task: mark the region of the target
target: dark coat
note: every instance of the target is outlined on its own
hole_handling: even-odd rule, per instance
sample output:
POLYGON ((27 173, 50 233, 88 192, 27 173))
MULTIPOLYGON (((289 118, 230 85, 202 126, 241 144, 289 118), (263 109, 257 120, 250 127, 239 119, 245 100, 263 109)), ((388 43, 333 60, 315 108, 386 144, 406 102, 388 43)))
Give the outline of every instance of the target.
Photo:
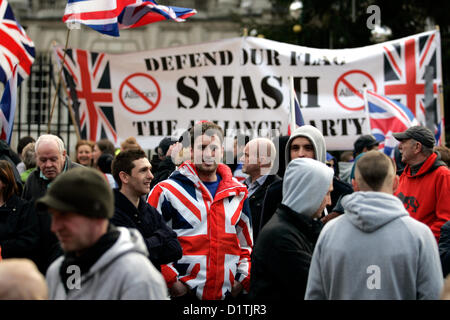
POLYGON ((158 163, 158 164, 157 168, 152 168, 152 172, 154 176, 152 180, 150 185, 151 189, 157 184, 162 181, 166 180, 176 168, 175 164, 172 161, 171 157, 166 157, 165 159, 158 163))
POLYGON ((39 237, 39 232, 37 216, 34 211, 34 207, 27 201, 15 195, 13 195, 0 209, 0 240, 1 254, 2 258, 25 258, 32 259, 38 243, 39 237))
POLYGON ((322 223, 305 216, 296 213, 282 204, 273 216, 260 232, 259 237, 255 245, 252 256, 252 269, 249 296, 250 300, 303 300, 305 294, 310 264, 315 244, 321 229, 322 223))
POLYGON ((264 182, 249 198, 249 203, 252 221, 253 237, 254 243, 255 243, 259 233, 261 220, 261 216, 264 199, 267 189, 272 183, 277 181, 281 181, 280 177, 276 175, 269 175, 264 182))
MULTIPOLYGON (((63 252, 56 235, 51 230, 51 215, 46 211, 36 211, 39 228, 39 240, 37 249, 32 260, 35 262, 38 267, 39 271, 45 275, 47 269, 54 260, 64 253, 63 252)), ((21 197, 31 202, 34 207, 36 199, 44 196, 51 181, 42 179, 40 176, 40 169, 36 167, 36 170, 32 171, 27 180, 21 197)), ((67 166, 67 170, 77 167, 82 165, 73 162, 66 155, 67 166)))
POLYGON ((441 228, 441 230, 439 242, 439 252, 441 260, 443 275, 445 278, 450 272, 450 221, 447 221, 441 228))
POLYGON ((177 234, 164 222, 158 211, 147 203, 144 198, 140 198, 138 209, 129 201, 127 197, 120 192, 119 189, 114 189, 115 207, 114 215, 110 222, 116 226, 121 226, 129 228, 134 228, 140 231, 144 239, 144 241, 149 252, 149 259, 160 272, 161 268, 161 264, 165 264, 179 260, 182 256, 182 248, 177 238, 177 234))

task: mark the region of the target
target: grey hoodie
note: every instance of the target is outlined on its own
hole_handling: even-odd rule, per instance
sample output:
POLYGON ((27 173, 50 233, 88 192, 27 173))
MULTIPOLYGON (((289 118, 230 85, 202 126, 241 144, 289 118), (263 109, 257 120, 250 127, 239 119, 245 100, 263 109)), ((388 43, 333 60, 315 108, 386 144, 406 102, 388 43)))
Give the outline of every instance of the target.
POLYGON ((305 299, 339 299, 390 300, 438 299, 443 285, 443 280, 437 245, 431 230, 424 224, 410 217, 399 199, 392 195, 380 192, 356 192, 343 198, 342 203, 346 214, 332 220, 326 224, 320 235, 314 251, 309 274, 305 299))
MULTIPOLYGON (((47 271, 46 279, 49 289, 49 299, 54 300, 127 300, 131 299, 140 300, 168 300, 167 288, 164 279, 161 274, 152 264, 148 258, 148 252, 142 237, 138 230, 116 227, 120 231, 120 235, 115 244, 107 251, 102 256, 91 268, 88 273, 81 276, 81 280, 78 290, 76 287, 67 293, 64 288, 59 274, 60 266, 64 258, 63 256, 54 261, 47 271)), ((67 280, 72 284, 76 284, 76 271, 73 276, 67 280)))
POLYGON ((298 137, 305 137, 309 139, 313 145, 315 152, 315 159, 323 163, 327 162, 326 161, 326 145, 325 140, 322 134, 318 129, 313 126, 309 125, 304 125, 294 130, 289 139, 286 145, 285 154, 286 168, 291 160, 290 153, 290 146, 293 140, 298 137))
POLYGON ((317 211, 325 196, 328 191, 333 179, 334 171, 323 163, 313 159, 305 158, 293 159, 288 165, 283 180, 283 195, 282 204, 287 206, 292 210, 300 214, 310 217, 317 211))

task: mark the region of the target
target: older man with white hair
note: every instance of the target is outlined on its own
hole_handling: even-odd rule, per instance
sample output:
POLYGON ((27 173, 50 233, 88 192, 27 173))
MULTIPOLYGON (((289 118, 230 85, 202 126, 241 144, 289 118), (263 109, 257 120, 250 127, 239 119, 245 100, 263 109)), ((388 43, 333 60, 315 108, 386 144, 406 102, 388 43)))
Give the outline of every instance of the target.
MULTIPOLYGON (((25 184, 22 197, 34 203, 37 199, 45 195, 49 186, 56 177, 62 173, 75 167, 80 167, 81 165, 72 162, 68 156, 63 142, 58 136, 51 134, 44 134, 39 137, 35 144, 36 160, 37 168, 29 176, 25 184)), ((34 261, 40 270, 44 275, 47 268, 53 260, 57 258, 62 252, 58 244, 56 237, 51 233, 50 229, 51 219, 47 212, 38 212, 40 234, 39 245, 34 261)))
POLYGON ((259 233, 259 227, 261 219, 262 206, 264 201, 264 196, 269 185, 276 181, 280 181, 282 179, 271 172, 276 172, 273 167, 276 156, 276 149, 274 144, 270 139, 264 138, 255 138, 247 143, 244 149, 243 154, 240 160, 243 162, 242 171, 250 176, 243 182, 247 185, 249 193, 248 197, 251 213, 253 229, 253 238, 255 242, 259 233))

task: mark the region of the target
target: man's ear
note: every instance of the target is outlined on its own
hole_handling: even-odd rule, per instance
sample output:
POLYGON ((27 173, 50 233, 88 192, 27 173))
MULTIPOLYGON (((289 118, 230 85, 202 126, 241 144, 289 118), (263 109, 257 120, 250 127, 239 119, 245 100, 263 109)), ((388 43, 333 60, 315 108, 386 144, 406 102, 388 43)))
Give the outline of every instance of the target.
POLYGON ((352 182, 353 189, 355 192, 360 191, 359 188, 359 186, 356 180, 356 179, 353 178, 351 182, 352 182))
POLYGON ((129 179, 129 175, 123 171, 120 171, 119 174, 119 178, 121 179, 122 185, 125 184, 127 184, 129 179))

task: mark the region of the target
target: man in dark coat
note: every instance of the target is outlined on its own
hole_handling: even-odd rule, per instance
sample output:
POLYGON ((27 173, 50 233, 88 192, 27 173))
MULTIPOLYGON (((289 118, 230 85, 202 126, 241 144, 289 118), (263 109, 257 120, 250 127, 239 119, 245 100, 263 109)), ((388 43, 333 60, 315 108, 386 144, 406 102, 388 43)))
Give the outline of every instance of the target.
MULTIPOLYGON (((30 174, 27 180, 21 197, 34 203, 39 198, 45 195, 49 186, 57 176, 66 171, 76 167, 82 166, 72 162, 67 155, 63 141, 57 136, 50 134, 44 134, 39 137, 35 144, 37 168, 30 174)), ((38 267, 39 271, 45 274, 48 267, 56 258, 62 254, 62 250, 55 235, 50 231, 51 222, 51 218, 47 211, 40 211, 36 210, 38 219, 40 232, 38 249, 36 249, 34 261, 38 267)))
POLYGON ((273 168, 275 157, 276 159, 276 149, 274 143, 270 140, 266 138, 257 138, 248 142, 244 149, 242 158, 240 159, 243 163, 242 172, 248 174, 249 176, 244 182, 248 188, 249 193, 248 196, 252 221, 253 231, 253 240, 255 243, 259 233, 259 227, 261 219, 261 212, 265 194, 269 185, 282 179, 276 175, 270 173, 278 168, 273 168))
POLYGON ((331 203, 330 194, 333 188, 333 170, 319 161, 308 158, 293 159, 287 167, 283 181, 283 196, 281 204, 275 213, 261 231, 255 245, 252 257, 252 272, 249 295, 250 300, 304 300, 309 269, 313 252, 322 224, 314 219, 319 217, 326 206, 331 203))
POLYGON ((146 202, 145 196, 150 192, 150 183, 153 177, 151 170, 151 165, 144 151, 135 149, 120 152, 113 161, 112 168, 113 175, 118 184, 119 188, 114 190, 115 205, 114 214, 110 222, 116 226, 122 226, 139 230, 143 237, 149 253, 149 257, 154 266, 161 272, 161 264, 166 264, 180 259, 182 255, 182 251, 181 246, 177 238, 177 234, 167 226, 158 212, 146 202))

